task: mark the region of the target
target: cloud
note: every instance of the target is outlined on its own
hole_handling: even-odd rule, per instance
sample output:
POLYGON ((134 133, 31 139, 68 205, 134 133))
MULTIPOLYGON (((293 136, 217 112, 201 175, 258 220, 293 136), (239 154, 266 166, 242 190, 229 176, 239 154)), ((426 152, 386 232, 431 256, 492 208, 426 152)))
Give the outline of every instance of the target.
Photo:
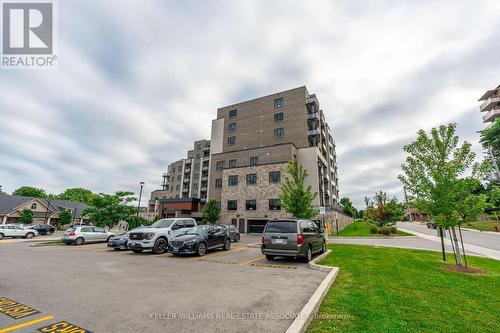
POLYGON ((22 185, 41 186, 52 192, 60 192, 67 187, 84 186, 96 191, 137 190, 139 181, 147 181, 146 192, 157 188, 167 164, 184 156, 194 140, 210 137, 210 125, 218 107, 302 85, 317 94, 337 144, 341 196, 349 196, 360 207, 364 197, 381 189, 402 196, 397 177, 404 157, 401 147, 415 137, 416 131, 452 121, 459 122, 459 135, 473 143, 475 151, 480 152, 477 133, 482 127, 477 99, 484 91, 499 84, 500 70, 500 23, 495 15, 500 9, 499 1, 484 1, 480 4, 464 1, 444 2, 424 1, 315 1, 311 3, 300 1, 156 1, 140 2, 79 0, 59 3, 59 69, 51 71, 0 71, 0 184, 9 192, 22 185))

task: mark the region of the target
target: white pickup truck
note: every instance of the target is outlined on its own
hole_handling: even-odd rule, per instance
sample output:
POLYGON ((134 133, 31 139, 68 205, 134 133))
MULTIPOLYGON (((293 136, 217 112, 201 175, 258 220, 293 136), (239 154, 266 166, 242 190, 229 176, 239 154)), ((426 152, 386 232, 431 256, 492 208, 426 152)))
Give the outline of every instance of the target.
POLYGON ((165 253, 168 249, 170 239, 174 238, 174 237, 184 233, 188 230, 196 225, 196 221, 191 218, 165 218, 167 219, 162 219, 155 222, 150 226, 134 230, 130 232, 127 247, 137 254, 145 250, 152 250, 153 253, 165 253))

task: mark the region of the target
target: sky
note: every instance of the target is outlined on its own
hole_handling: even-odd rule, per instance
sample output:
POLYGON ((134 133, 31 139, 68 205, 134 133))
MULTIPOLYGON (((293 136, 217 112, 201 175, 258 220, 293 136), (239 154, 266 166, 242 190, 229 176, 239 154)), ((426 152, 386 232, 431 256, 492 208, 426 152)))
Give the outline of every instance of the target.
POLYGON ((426 130, 444 123, 457 122, 459 137, 472 143, 475 151, 481 156, 478 131, 483 128, 478 99, 484 92, 500 85, 500 1, 263 1, 203 1, 59 0, 57 4, 58 69, 49 70, 0 70, 0 185, 8 193, 23 185, 41 187, 54 194, 70 187, 87 187, 95 192, 138 191, 140 181, 146 182, 145 195, 160 186, 162 174, 170 163, 183 157, 196 139, 209 138, 211 121, 219 107, 304 85, 317 96, 332 130, 337 149, 340 197, 348 196, 361 209, 364 197, 382 190, 402 198, 402 187, 397 178, 405 157, 402 147, 414 139, 419 128, 426 130))

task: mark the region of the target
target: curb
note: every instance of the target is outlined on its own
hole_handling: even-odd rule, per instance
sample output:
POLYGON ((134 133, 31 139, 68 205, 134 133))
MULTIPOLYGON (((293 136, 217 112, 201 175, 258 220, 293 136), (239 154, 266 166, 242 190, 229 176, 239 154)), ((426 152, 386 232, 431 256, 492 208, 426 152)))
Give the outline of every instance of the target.
POLYGON ((328 250, 307 264, 311 270, 316 270, 324 272, 329 272, 306 304, 286 331, 286 333, 302 333, 306 331, 310 323, 316 314, 323 299, 338 275, 339 269, 338 267, 333 267, 316 264, 315 263, 327 256, 332 250, 328 250))
POLYGON ((331 241, 337 239, 373 239, 377 240, 384 239, 407 239, 418 238, 418 236, 414 235, 410 235, 412 236, 385 236, 371 237, 351 236, 336 236, 330 237, 326 240, 331 241))
POLYGON ((461 229, 463 230, 467 230, 467 231, 483 233, 489 234, 493 234, 499 236, 500 236, 500 232, 484 231, 475 229, 467 228, 462 227, 461 229))

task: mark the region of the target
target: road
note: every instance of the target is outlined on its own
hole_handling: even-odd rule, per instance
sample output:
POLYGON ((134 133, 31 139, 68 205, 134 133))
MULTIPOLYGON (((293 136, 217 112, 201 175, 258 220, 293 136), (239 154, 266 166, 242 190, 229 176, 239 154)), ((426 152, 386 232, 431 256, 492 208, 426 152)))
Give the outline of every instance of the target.
POLYGON ((92 332, 262 332, 284 332, 293 320, 293 315, 299 312, 328 273, 308 269, 306 264, 292 260, 279 260, 269 263, 262 255, 259 248, 251 244, 259 241, 259 237, 245 238, 233 245, 230 251, 214 251, 201 258, 190 256, 155 255, 150 253, 135 254, 128 251, 114 251, 106 248, 106 244, 34 246, 35 242, 13 242, 0 244, 0 260, 2 264, 0 286, 0 312, 2 312, 2 302, 15 302, 40 312, 15 320, 4 313, 0 314, 0 330, 27 322, 28 326, 15 329, 16 333, 32 332, 45 326, 64 321, 92 332))
MULTIPOLYGON (((479 232, 464 230, 462 230, 463 239, 464 243, 498 251, 500 251, 500 233, 499 235, 483 232, 479 232)), ((401 222, 397 224, 397 228, 402 228, 415 231, 421 233, 434 236, 438 236, 436 229, 430 229, 423 225, 415 223, 401 222)), ((449 240, 449 235, 447 232, 447 237, 449 240)))

